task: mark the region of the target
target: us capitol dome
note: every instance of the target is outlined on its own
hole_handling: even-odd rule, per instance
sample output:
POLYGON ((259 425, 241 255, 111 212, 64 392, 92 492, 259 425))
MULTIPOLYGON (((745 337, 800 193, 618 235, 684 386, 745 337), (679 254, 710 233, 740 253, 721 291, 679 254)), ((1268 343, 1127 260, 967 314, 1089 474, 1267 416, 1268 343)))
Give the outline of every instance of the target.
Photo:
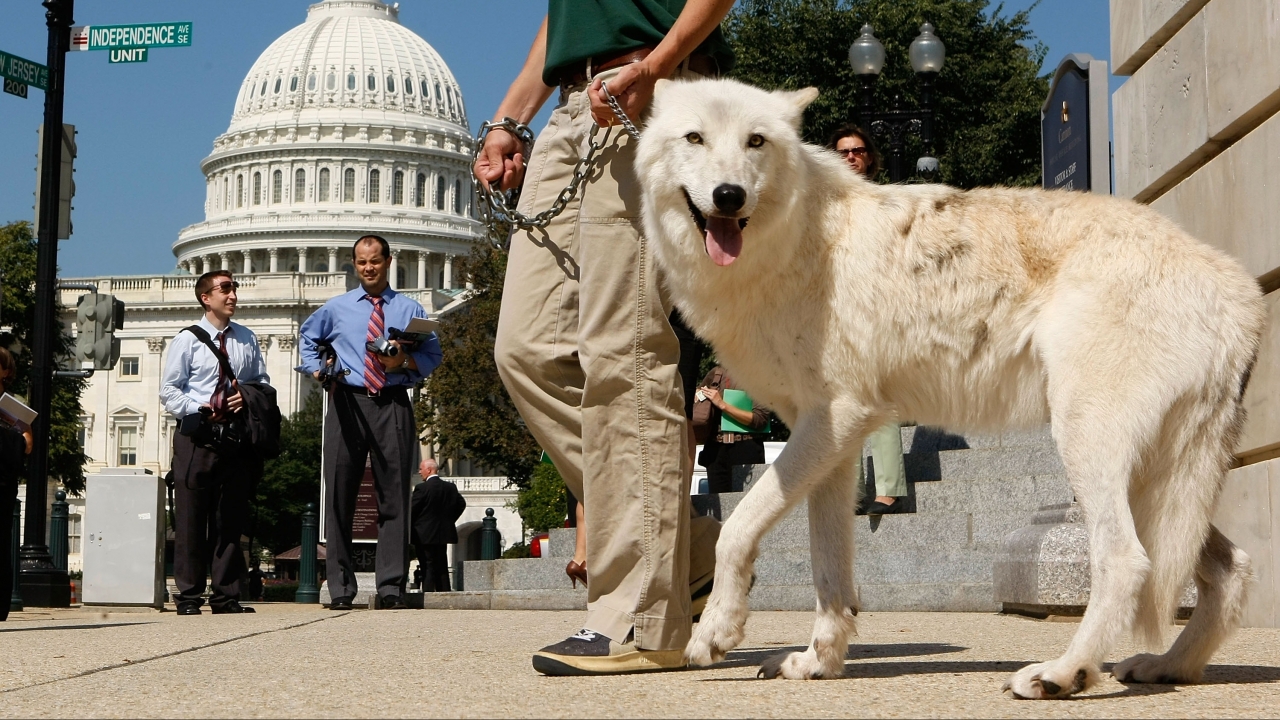
MULTIPOLYGON (((121 357, 114 370, 95 372, 82 396, 81 439, 89 459, 86 475, 107 467, 137 467, 163 476, 169 466, 175 423, 158 400, 163 366, 173 336, 201 317, 193 292, 196 276, 213 269, 231 269, 240 285, 236 321, 255 331, 283 414, 298 411, 319 386, 293 369, 299 363, 297 337, 300 324, 325 301, 358 285, 350 262, 355 239, 370 232, 384 236, 392 248, 390 284, 434 313, 462 300, 454 263, 484 238, 473 212, 469 166, 472 143, 462 94, 448 66, 426 41, 399 23, 399 7, 374 0, 326 0, 309 6, 306 20, 277 39, 255 60, 241 84, 226 131, 216 137, 200 168, 206 179, 203 221, 182 229, 173 247, 178 268, 175 274, 104 276, 64 279, 89 284, 126 302, 125 326, 117 332, 121 357)), ((74 327, 78 289, 61 294, 65 327, 74 327)), ((477 473, 466 460, 448 460, 445 474, 468 476, 477 473)), ((482 490, 489 478, 472 478, 464 491, 482 490)))
POLYGON ((473 216, 469 166, 472 141, 459 86, 445 63, 426 41, 398 23, 398 7, 373 0, 327 0, 310 6, 306 21, 280 37, 261 54, 242 82, 227 131, 213 140, 213 151, 200 165, 206 178, 205 221, 183 229, 173 247, 180 268, 194 275, 219 267, 245 273, 350 271, 350 245, 360 234, 375 233, 387 237, 393 252, 393 288, 451 288, 453 256, 467 253, 483 232, 473 216))

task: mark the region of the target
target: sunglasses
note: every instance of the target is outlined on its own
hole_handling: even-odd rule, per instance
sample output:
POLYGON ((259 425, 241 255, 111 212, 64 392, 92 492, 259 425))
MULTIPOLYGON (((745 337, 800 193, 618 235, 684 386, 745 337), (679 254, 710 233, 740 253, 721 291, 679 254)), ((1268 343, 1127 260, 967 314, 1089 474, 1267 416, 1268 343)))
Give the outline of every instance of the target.
POLYGON ((239 283, 234 281, 224 281, 213 286, 215 288, 224 294, 229 294, 231 291, 239 288, 239 283))
POLYGON ((854 155, 860 157, 866 157, 870 151, 865 147, 855 147, 857 148, 841 149, 836 151, 841 155, 847 157, 850 155, 854 155))

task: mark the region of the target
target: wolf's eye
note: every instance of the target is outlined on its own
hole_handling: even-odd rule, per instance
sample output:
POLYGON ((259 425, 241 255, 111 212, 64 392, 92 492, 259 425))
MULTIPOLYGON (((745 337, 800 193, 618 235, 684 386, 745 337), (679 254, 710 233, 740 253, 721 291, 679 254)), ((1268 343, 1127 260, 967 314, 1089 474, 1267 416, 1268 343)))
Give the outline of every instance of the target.
POLYGON ((701 135, 696 132, 689 132, 685 137, 688 142, 692 144, 702 144, 703 140, 701 135))
POLYGON ((748 143, 749 147, 756 148, 761 147, 765 143, 765 139, 762 135, 758 134, 754 134, 749 137, 748 143))

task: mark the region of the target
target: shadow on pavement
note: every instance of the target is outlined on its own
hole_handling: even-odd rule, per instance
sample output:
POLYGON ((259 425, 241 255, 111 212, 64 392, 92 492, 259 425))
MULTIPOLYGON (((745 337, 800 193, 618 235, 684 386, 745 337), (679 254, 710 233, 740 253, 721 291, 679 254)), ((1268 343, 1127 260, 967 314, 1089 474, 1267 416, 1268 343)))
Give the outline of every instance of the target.
MULTIPOLYGON (((873 645, 851 645, 846 658, 852 660, 879 658, 912 657, 961 652, 969 649, 951 644, 935 643, 889 643, 873 645)), ((727 668, 759 665, 768 658, 780 654, 804 651, 808 646, 777 646, 779 647, 755 648, 731 651, 725 660, 714 667, 727 668)))
POLYGON ((154 624, 154 621, 146 622, 128 622, 70 625, 60 625, 33 627, 22 627, 0 628, 0 633, 42 631, 69 630, 81 630, 128 626, 154 624))

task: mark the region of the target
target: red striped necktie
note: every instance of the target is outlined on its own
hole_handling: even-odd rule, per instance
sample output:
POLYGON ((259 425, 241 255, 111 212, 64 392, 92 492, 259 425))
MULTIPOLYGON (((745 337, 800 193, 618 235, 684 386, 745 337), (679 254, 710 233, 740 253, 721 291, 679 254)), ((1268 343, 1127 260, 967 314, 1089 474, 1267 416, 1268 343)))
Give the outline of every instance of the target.
MULTIPOLYGON (((380 392, 386 384, 385 368, 373 351, 366 351, 364 374, 364 382, 369 392, 374 393, 380 392)), ((365 298, 369 299, 373 306, 368 325, 366 342, 370 342, 383 335, 385 331, 384 323, 383 298, 365 294, 365 298)))

